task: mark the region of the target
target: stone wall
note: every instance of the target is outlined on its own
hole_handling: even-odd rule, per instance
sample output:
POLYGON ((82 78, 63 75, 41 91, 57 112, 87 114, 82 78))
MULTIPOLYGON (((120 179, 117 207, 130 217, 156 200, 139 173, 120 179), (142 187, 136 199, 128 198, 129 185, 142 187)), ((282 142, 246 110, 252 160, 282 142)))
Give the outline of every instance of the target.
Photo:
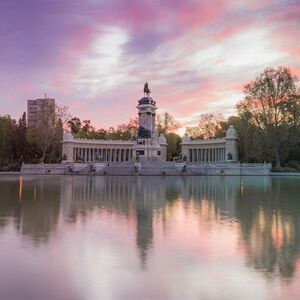
MULTIPOLYGON (((151 175, 155 176, 160 175, 167 175, 208 176, 246 176, 251 175, 255 176, 262 175, 266 176, 270 175, 271 164, 251 164, 229 163, 183 163, 152 161, 145 160, 140 162, 140 170, 139 175, 151 175)), ((103 163, 74 163, 52 164, 39 164, 35 165, 27 164, 23 164, 21 168, 21 174, 44 175, 121 175, 133 175, 134 165, 135 161, 129 161, 127 162, 103 163)))

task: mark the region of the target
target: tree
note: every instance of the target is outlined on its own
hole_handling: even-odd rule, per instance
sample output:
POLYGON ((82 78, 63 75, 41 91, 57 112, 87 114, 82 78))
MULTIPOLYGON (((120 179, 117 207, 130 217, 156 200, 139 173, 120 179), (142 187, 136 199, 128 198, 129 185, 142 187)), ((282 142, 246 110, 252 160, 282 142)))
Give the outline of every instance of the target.
POLYGON ((74 117, 66 123, 68 124, 68 125, 70 129, 72 134, 77 134, 81 129, 81 122, 79 118, 75 117, 74 117))
POLYGON ((199 139, 204 139, 204 137, 199 127, 197 126, 193 126, 195 127, 186 127, 185 131, 185 135, 186 135, 190 137, 194 140, 199 139))
POLYGON ((170 114, 167 112, 165 112, 165 113, 157 115, 156 124, 157 130, 159 134, 168 134, 168 133, 177 131, 181 126, 179 122, 170 114))
POLYGON ((237 104, 237 108, 239 116, 248 118, 250 122, 256 125, 264 135, 274 154, 276 167, 281 167, 281 147, 287 140, 286 129, 286 125, 293 116, 294 111, 291 108, 297 94, 296 87, 296 82, 297 78, 293 75, 289 69, 285 67, 278 67, 277 69, 271 68, 266 69, 254 80, 244 86, 244 98, 237 104))
POLYGON ((180 135, 176 133, 172 132, 166 134, 167 148, 167 160, 173 160, 174 157, 178 157, 180 155, 181 151, 181 143, 182 139, 180 135))
POLYGON ((91 126, 91 121, 89 120, 83 120, 84 125, 82 126, 81 131, 86 132, 84 133, 88 133, 95 130, 93 126, 91 126))
POLYGON ((128 123, 124 123, 117 126, 117 130, 116 131, 119 135, 121 140, 134 140, 137 134, 139 122, 138 123, 138 118, 133 118, 135 119, 130 119, 128 123))
POLYGON ((15 129, 15 136, 13 145, 14 145, 13 155, 13 159, 15 162, 19 162, 20 164, 27 159, 27 156, 28 144, 26 136, 27 134, 27 130, 26 113, 24 112, 18 122, 15 129))
POLYGON ((185 134, 189 136, 193 139, 212 139, 225 136, 224 135, 224 124, 225 120, 222 114, 216 114, 218 115, 210 114, 201 114, 199 120, 198 126, 192 127, 186 127, 186 131, 185 134))
POLYGON ((198 126, 200 131, 201 135, 205 139, 212 139, 217 137, 221 134, 219 134, 222 129, 221 122, 225 121, 224 120, 224 118, 221 113, 216 115, 212 114, 201 114, 200 117, 198 126))
POLYGON ((13 143, 15 136, 16 125, 16 121, 13 119, 8 115, 4 116, 0 116, 0 166, 4 166, 9 164, 13 159, 13 143))
POLYGON ((238 116, 230 116, 227 120, 221 123, 222 129, 223 127, 223 132, 222 137, 224 137, 229 126, 233 125, 237 132, 239 140, 238 145, 238 152, 239 160, 243 162, 255 162, 270 161, 270 155, 268 152, 268 148, 266 145, 265 140, 263 136, 257 127, 246 118, 242 118, 238 116))
POLYGON ((44 107, 42 112, 40 112, 40 122, 38 128, 32 128, 28 129, 27 134, 28 141, 32 143, 36 143, 39 148, 40 148, 41 152, 40 162, 44 163, 46 160, 47 154, 52 151, 51 149, 51 145, 61 142, 62 134, 62 128, 65 123, 70 119, 68 112, 68 108, 65 106, 54 105, 50 104, 44 107))

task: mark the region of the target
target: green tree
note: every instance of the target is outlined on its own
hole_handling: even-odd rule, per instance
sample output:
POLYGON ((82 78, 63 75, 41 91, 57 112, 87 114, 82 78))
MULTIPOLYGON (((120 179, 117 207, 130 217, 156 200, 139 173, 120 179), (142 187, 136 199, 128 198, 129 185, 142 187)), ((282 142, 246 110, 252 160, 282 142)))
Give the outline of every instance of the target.
POLYGON ((83 120, 84 125, 82 126, 81 131, 86 132, 84 133, 88 133, 95 130, 93 126, 91 125, 91 121, 89 120, 83 120))
POLYGON ((14 141, 16 129, 16 121, 13 119, 8 115, 4 116, 0 116, 0 166, 5 166, 9 164, 9 163, 13 161, 14 151, 14 141))
POLYGON ((172 159, 179 156, 181 152, 181 143, 182 139, 180 135, 176 133, 172 132, 166 134, 167 148, 167 160, 174 160, 172 159))
POLYGON ((72 134, 78 134, 81 129, 81 122, 79 118, 77 117, 73 117, 72 119, 67 122, 68 126, 70 129, 72 134))
POLYGON ((296 84, 297 79, 287 67, 278 67, 277 69, 269 68, 262 73, 254 80, 244 86, 244 99, 237 104, 237 108, 239 116, 248 118, 250 122, 256 125, 264 136, 273 153, 276 167, 281 167, 282 151, 282 145, 288 141, 288 137, 286 127, 293 115, 292 105, 295 100, 295 95, 297 95, 296 84))
POLYGON ((17 124, 14 120, 14 129, 12 133, 11 150, 11 159, 13 163, 21 165, 21 163, 27 159, 27 155, 28 143, 26 138, 27 130, 26 117, 26 113, 24 112, 18 122, 17 124))

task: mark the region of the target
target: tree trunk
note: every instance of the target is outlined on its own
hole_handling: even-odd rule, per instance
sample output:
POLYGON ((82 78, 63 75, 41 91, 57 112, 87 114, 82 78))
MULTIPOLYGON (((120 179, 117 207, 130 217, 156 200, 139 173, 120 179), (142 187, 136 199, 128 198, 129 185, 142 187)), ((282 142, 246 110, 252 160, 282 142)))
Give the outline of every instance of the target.
POLYGON ((275 164, 276 168, 281 168, 280 158, 279 149, 278 136, 277 129, 275 126, 274 131, 274 148, 275 160, 275 164))
POLYGON ((276 168, 281 168, 280 157, 279 153, 278 144, 276 143, 274 147, 275 156, 276 168))

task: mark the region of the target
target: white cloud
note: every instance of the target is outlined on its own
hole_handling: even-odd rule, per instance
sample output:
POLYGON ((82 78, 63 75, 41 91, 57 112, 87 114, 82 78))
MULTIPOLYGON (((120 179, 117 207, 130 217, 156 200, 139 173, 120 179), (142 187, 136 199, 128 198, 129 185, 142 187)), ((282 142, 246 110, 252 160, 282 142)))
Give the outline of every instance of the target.
POLYGON ((120 59, 122 52, 122 45, 127 42, 128 38, 125 32, 119 28, 114 28, 110 27, 103 30, 100 36, 94 41, 90 50, 81 57, 79 65, 80 65, 79 70, 73 82, 77 89, 86 91, 89 97, 101 92, 102 93, 114 86, 116 82, 125 81, 126 79, 126 74, 123 69, 120 68, 120 59))

